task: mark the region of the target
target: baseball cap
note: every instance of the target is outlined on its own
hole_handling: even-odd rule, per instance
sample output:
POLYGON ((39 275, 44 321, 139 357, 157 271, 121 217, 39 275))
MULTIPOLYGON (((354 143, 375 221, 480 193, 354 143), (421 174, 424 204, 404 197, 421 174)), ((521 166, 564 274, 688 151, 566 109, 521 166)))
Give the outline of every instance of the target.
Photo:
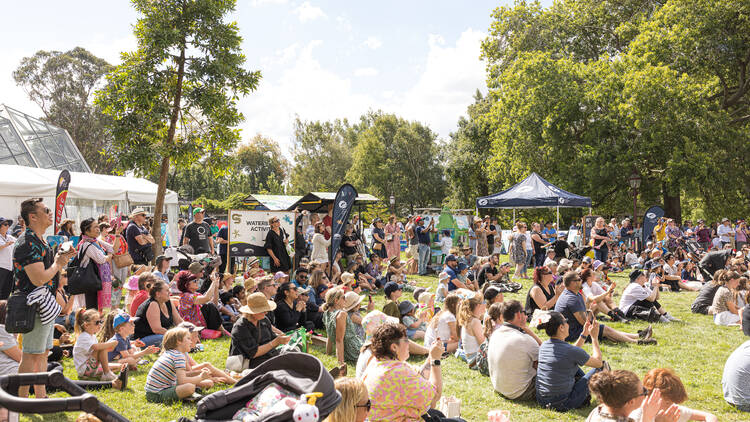
POLYGON ((466 263, 462 262, 458 264, 457 268, 459 272, 467 269, 468 267, 466 263))
POLYGON ((197 207, 193 209, 192 214, 195 215, 198 213, 206 211, 204 209, 200 207, 197 207))
POLYGON ((445 260, 446 263, 450 261, 457 261, 457 257, 453 254, 448 254, 445 260))
POLYGON ((204 268, 202 264, 198 262, 193 262, 189 265, 188 269, 192 274, 196 275, 202 272, 204 268))
POLYGON ((162 261, 167 260, 169 261, 173 258, 165 255, 160 255, 155 258, 155 264, 158 266, 162 261))
POLYGON ((421 221, 422 219, 422 217, 421 216, 417 216, 415 219, 416 224, 417 223, 421 221))
POLYGON ((496 298, 501 292, 497 287, 491 286, 485 290, 485 291, 483 295, 484 299, 486 302, 490 302, 496 298))
POLYGON ((638 269, 631 271, 631 273, 629 275, 630 282, 634 282, 637 278, 644 274, 642 270, 638 269))
POLYGON ((178 327, 187 329, 190 333, 200 331, 204 329, 205 327, 196 326, 196 325, 192 323, 187 321, 184 321, 178 325, 178 327))
POLYGON ((141 318, 137 317, 132 317, 126 313, 123 312, 119 313, 114 317, 113 324, 113 328, 115 329, 122 324, 130 321, 135 322, 141 318))

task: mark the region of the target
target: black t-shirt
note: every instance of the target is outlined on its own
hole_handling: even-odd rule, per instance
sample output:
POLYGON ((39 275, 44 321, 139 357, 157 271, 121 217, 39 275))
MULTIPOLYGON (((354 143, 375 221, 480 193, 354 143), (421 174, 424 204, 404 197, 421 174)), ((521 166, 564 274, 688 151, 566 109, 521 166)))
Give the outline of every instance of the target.
POLYGON ((209 238, 211 235, 211 230, 209 225, 205 222, 198 223, 194 221, 186 225, 184 231, 184 235, 188 240, 189 245, 193 248, 196 254, 203 253, 213 253, 210 248, 209 238))
MULTIPOLYGON (((494 243, 494 239, 495 235, 489 234, 486 236, 487 238, 488 245, 493 245, 494 243)), ((495 225, 489 225, 489 232, 497 230, 495 225)))
MULTIPOLYGON (((223 226, 219 231, 217 235, 220 239, 228 240, 228 228, 227 226, 223 226)), ((219 251, 220 255, 226 259, 226 257, 228 249, 228 244, 219 243, 219 251)))
POLYGON ((341 249, 342 253, 346 256, 348 255, 352 255, 356 253, 356 247, 354 246, 348 246, 347 247, 346 242, 352 241, 352 242, 357 240, 357 236, 353 233, 352 235, 348 236, 346 235, 342 236, 341 249))
POLYGON ((483 286, 486 281, 487 274, 494 276, 498 274, 498 268, 496 265, 493 269, 489 263, 483 265, 479 271, 477 278, 480 287, 483 286))
POLYGON ((139 253, 136 252, 140 250, 151 247, 151 244, 141 245, 137 242, 136 237, 140 235, 148 235, 149 233, 145 226, 138 226, 135 222, 131 221, 127 226, 125 235, 128 246, 128 251, 136 264, 146 264, 139 253))
MULTIPOLYGON (((27 228, 16 241, 15 247, 13 253, 14 274, 16 282, 16 287, 20 292, 29 293, 37 287, 30 280, 25 270, 26 266, 39 262, 43 263, 46 270, 54 264, 54 256, 50 247, 42 240, 37 236, 35 232, 27 228)), ((49 289, 51 289, 53 281, 51 279, 45 283, 49 289)))
POLYGON ((691 306, 691 311, 695 313, 708 314, 708 308, 712 305, 714 297, 717 291, 720 286, 710 283, 706 283, 701 289, 698 294, 691 306))
POLYGON ((558 257, 566 257, 566 250, 569 248, 569 244, 564 240, 558 239, 557 241, 556 239, 554 246, 555 256, 558 257))
POLYGON ((701 259, 700 264, 702 267, 712 275, 717 271, 724 268, 727 260, 732 252, 731 249, 725 249, 727 250, 713 251, 708 253, 701 259))

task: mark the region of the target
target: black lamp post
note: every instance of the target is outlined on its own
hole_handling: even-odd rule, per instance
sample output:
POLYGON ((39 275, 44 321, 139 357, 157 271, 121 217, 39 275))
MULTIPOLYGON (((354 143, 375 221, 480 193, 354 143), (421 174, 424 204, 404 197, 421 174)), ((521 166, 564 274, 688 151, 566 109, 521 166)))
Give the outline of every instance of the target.
POLYGON ((634 207, 633 214, 634 222, 637 218, 637 202, 638 190, 641 184, 642 179, 634 169, 628 180, 630 186, 633 191, 634 203, 634 207))

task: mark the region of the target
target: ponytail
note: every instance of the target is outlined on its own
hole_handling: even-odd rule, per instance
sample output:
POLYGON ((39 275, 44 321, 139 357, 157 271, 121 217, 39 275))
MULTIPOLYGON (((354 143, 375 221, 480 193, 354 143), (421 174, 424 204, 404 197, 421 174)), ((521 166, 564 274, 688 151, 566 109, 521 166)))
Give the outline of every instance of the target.
POLYGON ((107 316, 97 336, 98 342, 103 343, 107 341, 114 336, 115 332, 113 325, 114 319, 118 314, 118 310, 112 310, 107 316))
POLYGON ((81 308, 76 312, 75 321, 74 332, 77 338, 83 331, 83 325, 87 322, 91 321, 94 317, 100 315, 96 309, 89 309, 81 308))

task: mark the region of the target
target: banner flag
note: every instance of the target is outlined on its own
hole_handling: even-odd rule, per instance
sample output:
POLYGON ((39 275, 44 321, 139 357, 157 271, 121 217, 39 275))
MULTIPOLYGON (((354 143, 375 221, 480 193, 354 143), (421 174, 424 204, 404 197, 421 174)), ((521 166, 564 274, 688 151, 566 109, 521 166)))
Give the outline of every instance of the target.
MULTIPOLYGON (((340 246, 343 234, 356 198, 358 194, 354 187, 350 184, 344 184, 339 189, 336 195, 332 214, 331 243, 329 249, 329 262, 333 263, 337 252, 340 246)), ((331 265, 329 269, 333 267, 331 265)))
POLYGON ((291 244, 293 241, 295 212, 291 211, 234 210, 230 209, 228 223, 229 251, 231 256, 237 257, 258 256, 256 257, 269 256, 264 247, 265 239, 270 228, 268 221, 272 216, 280 219, 281 228, 288 236, 291 244))
POLYGON ((69 187, 71 177, 68 170, 62 170, 58 179, 55 198, 55 210, 54 233, 55 235, 57 233, 59 224, 60 224, 69 187))
POLYGON ((659 206, 652 206, 645 212, 643 221, 642 230, 642 244, 644 248, 648 239, 652 234, 660 218, 661 218, 665 215, 665 211, 659 206))

